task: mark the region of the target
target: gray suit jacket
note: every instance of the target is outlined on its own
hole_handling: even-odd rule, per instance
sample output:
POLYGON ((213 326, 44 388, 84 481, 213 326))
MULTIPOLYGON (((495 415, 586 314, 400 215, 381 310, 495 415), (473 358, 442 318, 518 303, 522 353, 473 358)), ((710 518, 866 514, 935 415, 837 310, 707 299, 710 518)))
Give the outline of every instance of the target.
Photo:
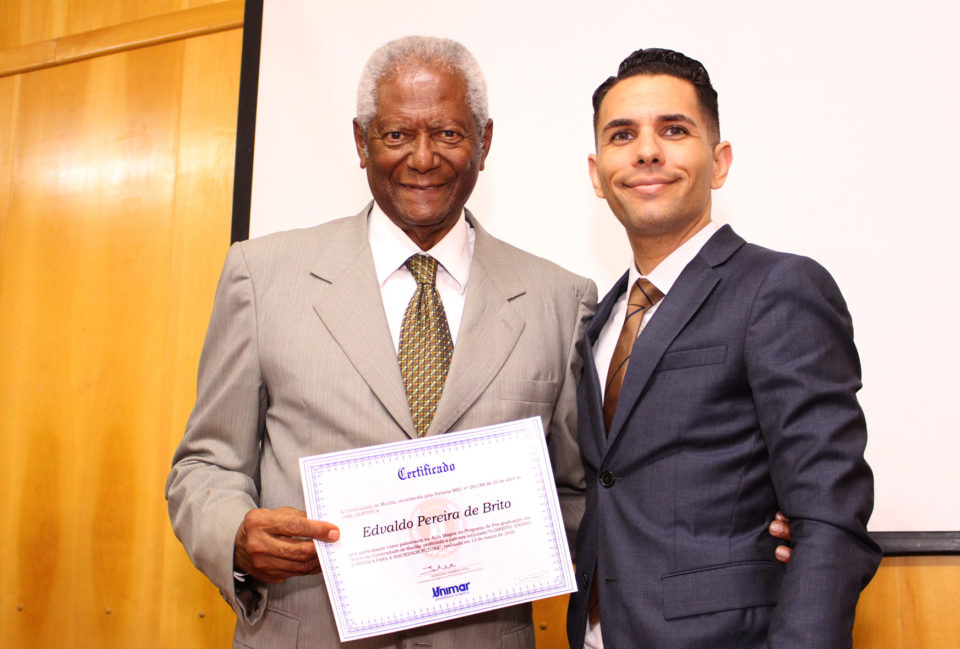
MULTIPOLYGON (((166 485, 172 526, 196 566, 216 584, 238 615, 236 646, 291 648, 340 646, 322 575, 301 577, 259 588, 259 602, 239 601, 232 576, 234 536, 246 512, 254 507, 304 506, 297 458, 416 437, 383 307, 367 237, 367 206, 359 215, 303 230, 280 233, 233 245, 225 262, 200 363, 197 400, 166 485)), ((591 282, 489 236, 468 212, 477 236, 462 321, 444 391, 428 434, 438 434, 538 415, 542 416, 568 529, 574 529, 582 513, 583 472, 576 443, 576 386, 581 370, 581 345, 586 325, 596 306, 596 288, 591 282)), ((443 648, 534 647, 529 604, 407 632, 350 643, 350 647, 397 647, 405 637, 407 646, 443 648)))
POLYGON ((604 431, 600 391, 592 348, 618 296, 626 290, 626 277, 605 297, 589 330, 579 400, 581 449, 587 474, 587 507, 577 542, 579 592, 572 596, 567 626, 572 647, 582 647, 590 586, 597 581, 605 649, 761 649, 841 649, 849 646, 857 597, 875 571, 881 555, 865 529, 873 504, 873 476, 863 457, 866 438, 864 418, 855 395, 860 386, 860 367, 845 302, 829 274, 812 260, 747 244, 727 226, 720 228, 683 271, 635 343, 609 434, 604 431), (791 520, 795 551, 787 568, 774 561, 775 540, 765 531, 779 506, 791 520))

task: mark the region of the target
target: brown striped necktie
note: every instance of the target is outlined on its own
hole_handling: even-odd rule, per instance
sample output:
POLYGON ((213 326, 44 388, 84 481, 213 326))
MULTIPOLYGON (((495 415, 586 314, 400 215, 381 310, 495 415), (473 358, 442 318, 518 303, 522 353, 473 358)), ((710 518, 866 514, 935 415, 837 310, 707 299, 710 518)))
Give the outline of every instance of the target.
POLYGON ((404 263, 417 282, 417 290, 411 299, 404 314, 400 336, 398 358, 409 405, 418 436, 425 435, 440 399, 453 351, 453 344, 443 305, 435 284, 437 269, 437 260, 427 255, 415 254, 404 263))
POLYGON ((645 278, 638 278, 630 291, 626 316, 611 361, 607 375, 603 406, 604 420, 607 432, 609 430, 614 414, 626 371, 644 312, 663 298, 663 294, 645 278))

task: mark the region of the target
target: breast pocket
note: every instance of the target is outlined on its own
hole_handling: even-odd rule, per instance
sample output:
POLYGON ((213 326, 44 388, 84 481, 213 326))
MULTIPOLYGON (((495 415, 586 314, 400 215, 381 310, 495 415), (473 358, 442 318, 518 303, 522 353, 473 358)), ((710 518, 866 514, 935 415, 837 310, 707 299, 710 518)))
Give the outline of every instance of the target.
POLYGON ((673 370, 711 365, 721 364, 726 360, 727 350, 726 344, 717 346, 694 349, 669 351, 664 354, 657 368, 656 372, 663 372, 673 370))
POLYGON ((544 404, 552 404, 556 398, 558 387, 558 383, 554 381, 520 380, 503 379, 499 384, 499 395, 502 400, 544 404))
POLYGON ((549 430, 551 423, 559 386, 558 382, 517 379, 504 379, 499 382, 498 396, 499 421, 512 421, 536 416, 540 417, 545 431, 549 430))

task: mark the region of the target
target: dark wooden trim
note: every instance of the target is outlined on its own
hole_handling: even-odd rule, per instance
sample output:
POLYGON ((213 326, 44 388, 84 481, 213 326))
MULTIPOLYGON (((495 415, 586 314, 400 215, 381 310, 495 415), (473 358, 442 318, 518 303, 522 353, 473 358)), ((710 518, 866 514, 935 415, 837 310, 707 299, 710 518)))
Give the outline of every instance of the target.
POLYGON ((943 532, 871 532, 871 536, 881 545, 884 556, 933 555, 943 555, 960 554, 960 531, 945 531, 943 532))

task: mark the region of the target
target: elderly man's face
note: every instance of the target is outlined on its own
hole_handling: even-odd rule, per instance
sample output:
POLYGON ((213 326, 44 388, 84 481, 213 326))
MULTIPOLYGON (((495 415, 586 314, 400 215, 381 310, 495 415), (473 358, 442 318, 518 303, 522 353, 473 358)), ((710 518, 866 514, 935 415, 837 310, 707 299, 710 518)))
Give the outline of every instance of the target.
POLYGON ((479 139, 477 124, 466 100, 465 85, 462 78, 441 68, 411 65, 384 79, 378 87, 377 112, 370 123, 365 139, 367 150, 358 123, 354 123, 355 138, 362 167, 367 170, 368 181, 374 197, 387 216, 423 250, 429 249, 451 229, 473 190, 489 149, 492 133, 492 121, 483 128, 483 143, 479 139))

